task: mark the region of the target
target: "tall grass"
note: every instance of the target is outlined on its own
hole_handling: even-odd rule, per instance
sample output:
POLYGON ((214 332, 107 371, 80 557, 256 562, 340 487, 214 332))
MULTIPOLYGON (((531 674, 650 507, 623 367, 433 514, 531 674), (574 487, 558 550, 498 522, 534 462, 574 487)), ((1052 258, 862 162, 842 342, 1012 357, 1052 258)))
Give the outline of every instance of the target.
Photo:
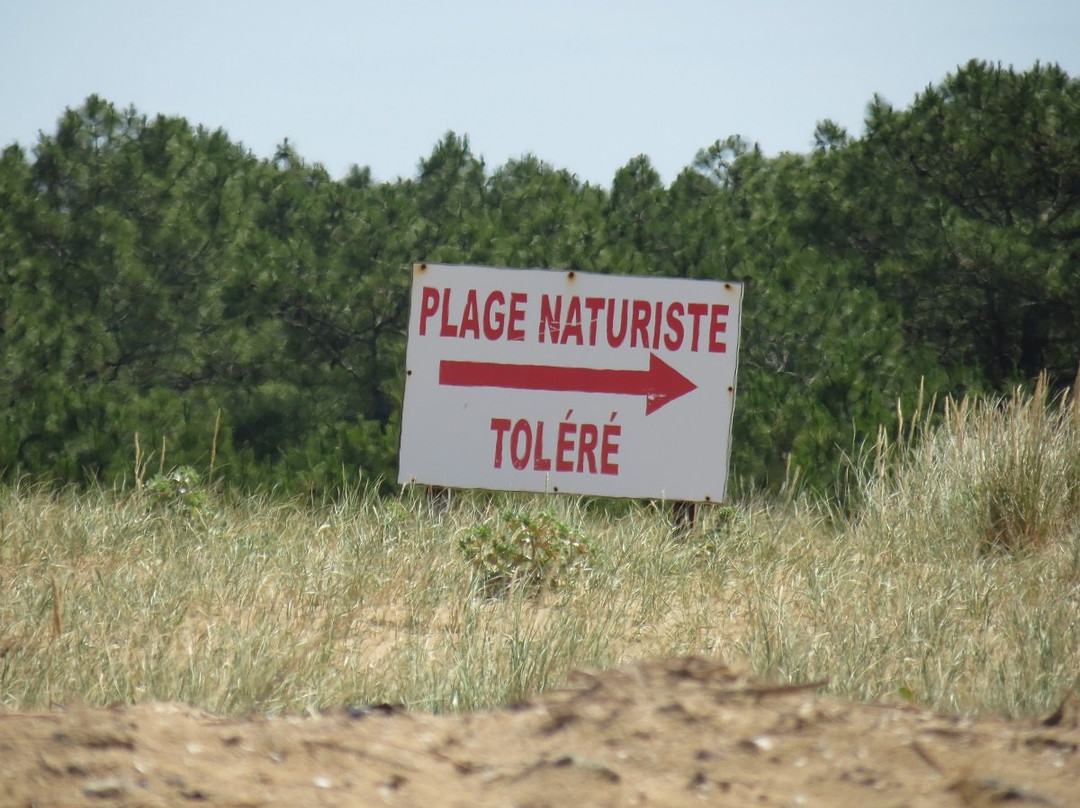
POLYGON ((887 442, 882 434, 875 448, 875 475, 864 485, 870 501, 864 515, 868 521, 877 520, 871 530, 908 534, 913 541, 939 543, 952 550, 958 543, 988 551, 1027 552, 1068 541, 1075 535, 1080 508, 1080 394, 1063 395, 1055 401, 1049 400, 1045 380, 1041 378, 1030 395, 1018 390, 1009 398, 945 401, 941 422, 932 422, 917 411, 905 427, 902 416, 894 443, 887 442))
POLYGON ((613 511, 578 499, 461 493, 444 512, 413 492, 389 499, 362 491, 323 506, 212 494, 204 507, 181 511, 156 501, 149 490, 79 493, 22 485, 0 489, 0 703, 13 708, 40 707, 78 697, 94 704, 173 699, 223 713, 298 711, 389 702, 426 710, 474 710, 509 704, 563 682, 570 670, 680 654, 715 655, 781 681, 829 680, 830 692, 857 699, 904 699, 947 711, 1037 714, 1080 685, 1080 422, 1075 399, 1050 400, 1041 388, 1002 400, 948 402, 939 421, 901 419, 896 435, 881 438, 858 483, 853 510, 794 494, 704 510, 694 534, 675 540, 665 507, 641 503, 613 511), (506 510, 549 511, 590 538, 594 552, 589 568, 555 590, 513 589, 504 597, 489 598, 458 547, 460 537, 506 510))

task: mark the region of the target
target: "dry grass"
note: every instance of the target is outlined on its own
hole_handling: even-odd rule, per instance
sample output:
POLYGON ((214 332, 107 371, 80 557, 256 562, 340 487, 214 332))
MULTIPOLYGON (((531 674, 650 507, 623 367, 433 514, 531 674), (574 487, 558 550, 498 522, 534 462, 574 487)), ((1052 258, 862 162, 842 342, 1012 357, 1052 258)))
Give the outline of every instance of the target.
POLYGON ((419 495, 387 500, 362 492, 325 507, 212 496, 207 507, 185 517, 155 503, 147 491, 71 493, 18 485, 0 490, 0 704, 34 708, 79 697, 93 704, 174 699, 224 713, 293 711, 390 702, 428 710, 469 710, 505 705, 562 682, 572 668, 683 654, 715 655, 785 682, 829 678, 831 692, 862 699, 907 699, 948 711, 1036 714, 1047 710, 1080 684, 1080 421, 1073 401, 1047 402, 1040 391, 999 402, 950 404, 939 427, 902 425, 902 440, 882 441, 851 516, 810 498, 748 499, 733 509, 708 509, 692 537, 673 541, 665 509, 639 503, 615 512, 574 499, 462 494, 441 514, 419 495), (461 535, 508 508, 532 513, 547 509, 591 538, 596 550, 591 569, 556 591, 485 600, 457 546, 461 535))

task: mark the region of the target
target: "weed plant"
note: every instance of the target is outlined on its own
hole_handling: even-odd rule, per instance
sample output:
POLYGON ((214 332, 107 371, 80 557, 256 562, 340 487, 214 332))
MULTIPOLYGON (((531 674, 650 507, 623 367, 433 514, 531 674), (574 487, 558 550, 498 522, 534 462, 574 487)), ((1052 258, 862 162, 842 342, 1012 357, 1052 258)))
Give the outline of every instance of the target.
POLYGON ((151 700, 183 701, 221 714, 278 713, 391 703, 432 711, 475 710, 511 704, 563 683, 571 670, 684 654, 715 656, 781 682, 829 679, 828 692, 850 698, 907 701, 950 712, 1038 715, 1080 685, 1080 436, 1075 399, 1048 400, 1042 387, 1001 400, 947 402, 939 419, 909 416, 869 454, 842 511, 833 501, 787 491, 776 497, 747 496, 722 508, 703 508, 691 534, 673 538, 668 503, 631 503, 616 509, 576 499, 462 492, 442 511, 414 490, 390 499, 361 490, 332 503, 281 502, 266 497, 234 498, 189 479, 165 497, 149 485, 130 491, 59 491, 22 484, 0 489, 0 704, 12 709, 40 708, 77 699, 100 705, 151 700), (535 557, 502 554, 513 579, 535 569, 559 569, 559 586, 507 586, 492 598, 491 578, 477 574, 475 550, 494 535, 525 537, 569 542, 555 566, 534 565, 535 557), (175 509, 176 493, 198 506, 175 509), (587 563, 574 563, 587 542, 587 563))
POLYGON ((587 566, 592 548, 589 539, 558 519, 554 512, 548 510, 536 516, 507 510, 497 520, 474 525, 459 540, 459 546, 465 559, 475 572, 481 592, 489 596, 505 595, 515 586, 524 587, 537 594, 545 588, 554 588, 564 585, 568 578, 583 571, 587 566))

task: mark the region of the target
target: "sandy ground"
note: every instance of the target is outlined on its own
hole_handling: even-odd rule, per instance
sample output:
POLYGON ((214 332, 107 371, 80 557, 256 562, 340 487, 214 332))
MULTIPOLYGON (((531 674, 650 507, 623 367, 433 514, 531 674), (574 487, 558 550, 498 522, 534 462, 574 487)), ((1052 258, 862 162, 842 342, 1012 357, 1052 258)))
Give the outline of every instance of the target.
POLYGON ((1080 702, 1070 697, 1055 714, 1038 721, 957 718, 910 707, 859 704, 817 696, 815 686, 780 687, 746 677, 710 660, 679 659, 575 676, 571 685, 509 710, 463 716, 433 716, 380 707, 309 716, 220 718, 172 703, 152 703, 114 709, 72 707, 45 712, 0 712, 0 806, 57 806, 594 806, 889 806, 1080 806, 1080 702))

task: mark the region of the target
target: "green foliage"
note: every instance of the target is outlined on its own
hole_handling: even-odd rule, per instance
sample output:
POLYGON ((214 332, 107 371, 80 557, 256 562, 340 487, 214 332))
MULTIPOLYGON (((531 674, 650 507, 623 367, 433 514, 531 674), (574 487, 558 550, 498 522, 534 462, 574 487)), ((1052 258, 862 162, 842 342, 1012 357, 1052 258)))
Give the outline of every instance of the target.
POLYGON ((1036 65, 1026 73, 971 61, 900 111, 874 98, 861 138, 826 120, 816 126, 811 153, 768 156, 736 134, 709 145, 667 188, 644 154, 617 170, 609 189, 595 187, 529 154, 490 171, 464 137, 449 131, 419 163, 416 177, 379 184, 360 166, 338 181, 283 142, 270 160, 259 160, 225 135, 166 116, 149 117, 91 96, 29 150, 10 145, 0 153, 0 477, 45 477, 82 483, 123 481, 133 434, 166 440, 172 462, 205 470, 211 450, 234 485, 320 495, 356 484, 356 478, 395 478, 409 297, 409 265, 416 260, 569 268, 592 272, 743 281, 745 288, 732 476, 750 487, 780 488, 795 473, 812 488, 829 489, 845 449, 873 437, 900 401, 910 403, 920 386, 939 394, 1006 393, 1046 372, 1050 393, 1071 384, 1080 345, 1080 83, 1055 66, 1036 65))
POLYGON ((184 516, 191 516, 203 513, 208 506, 208 498, 200 476, 196 470, 189 466, 181 466, 173 469, 169 473, 155 475, 145 486, 145 491, 155 506, 167 508, 184 516))
POLYGON ((927 88, 906 111, 897 111, 879 100, 870 107, 866 137, 831 162, 846 194, 834 204, 820 207, 825 216, 844 216, 847 232, 835 229, 838 251, 862 266, 860 273, 904 313, 900 326, 908 344, 932 346, 945 373, 958 382, 974 381, 1000 393, 1047 370, 1056 390, 1072 381, 1080 339, 1075 316, 1080 300, 1077 245, 1080 232, 1080 84, 1055 66, 1037 65, 1026 73, 972 61, 936 87, 927 88))
POLYGON ((565 584, 570 577, 588 568, 592 552, 592 543, 588 538, 559 520, 550 511, 534 516, 506 510, 494 524, 488 523, 473 526, 459 541, 459 547, 467 562, 479 577, 481 591, 488 597, 504 594, 517 583, 535 592, 545 588, 556 588, 565 584))

